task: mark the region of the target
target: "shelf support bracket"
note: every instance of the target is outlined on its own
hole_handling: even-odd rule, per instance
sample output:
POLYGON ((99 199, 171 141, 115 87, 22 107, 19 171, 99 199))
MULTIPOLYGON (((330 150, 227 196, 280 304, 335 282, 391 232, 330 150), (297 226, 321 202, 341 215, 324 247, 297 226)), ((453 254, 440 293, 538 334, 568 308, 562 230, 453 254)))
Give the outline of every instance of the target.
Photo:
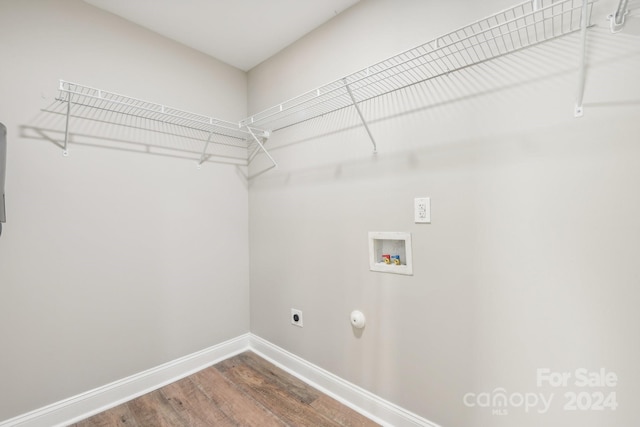
POLYGON ((210 144, 213 133, 214 132, 210 132, 208 136, 207 140, 203 149, 200 159, 198 163, 198 168, 200 168, 202 164, 203 164, 206 158, 206 151, 208 147, 209 143, 210 144))
POLYGON ((373 147, 373 152, 376 153, 377 151, 377 146, 374 138, 365 119, 357 102, 356 101, 352 91, 345 78, 343 82, 346 89, 357 112, 366 131, 372 143, 373 147))
POLYGON ((611 33, 616 33, 621 31, 625 24, 625 18, 629 12, 628 7, 628 0, 620 0, 618 7, 615 13, 608 15, 608 19, 610 20, 610 29, 611 33))
POLYGON ((260 146, 256 145, 255 149, 253 151, 249 156, 247 162, 247 164, 250 164, 253 160, 260 150, 260 146))
POLYGON ((588 12, 589 0, 583 0, 581 15, 581 25, 580 34, 581 38, 580 57, 580 61, 578 81, 578 90, 574 113, 575 118, 582 117, 584 113, 583 106, 583 99, 584 95, 586 74, 587 58, 587 38, 588 16, 588 12))
POLYGON ((68 95, 67 106, 65 124, 64 145, 63 146, 63 156, 68 156, 68 152, 69 128, 69 124, 71 109, 71 94, 69 91, 68 95))
POLYGON ((267 170, 277 167, 277 163, 265 148, 263 144, 260 140, 256 135, 251 127, 245 126, 259 147, 253 152, 248 161, 247 165, 251 162, 257 153, 259 149, 265 154, 272 163, 271 166, 261 173, 265 172, 267 170))

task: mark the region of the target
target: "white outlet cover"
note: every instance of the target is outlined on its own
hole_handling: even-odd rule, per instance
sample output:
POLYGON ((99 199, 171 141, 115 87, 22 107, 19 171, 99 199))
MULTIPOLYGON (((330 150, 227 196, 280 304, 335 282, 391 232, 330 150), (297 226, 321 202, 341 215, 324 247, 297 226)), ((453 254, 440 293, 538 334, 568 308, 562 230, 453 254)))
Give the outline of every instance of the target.
POLYGON ((299 327, 303 327, 303 320, 302 311, 297 309, 292 308, 291 310, 290 321, 291 319, 291 324, 299 327), (299 317, 299 320, 296 322, 294 319, 294 315, 296 315, 296 313, 299 317))
POLYGON ((429 197, 420 197, 414 199, 414 223, 431 223, 431 206, 429 197))

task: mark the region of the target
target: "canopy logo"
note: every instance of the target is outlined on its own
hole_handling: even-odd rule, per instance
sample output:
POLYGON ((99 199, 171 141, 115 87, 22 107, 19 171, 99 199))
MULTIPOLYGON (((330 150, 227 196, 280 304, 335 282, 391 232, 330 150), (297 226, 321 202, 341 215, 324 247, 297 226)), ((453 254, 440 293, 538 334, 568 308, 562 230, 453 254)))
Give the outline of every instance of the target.
MULTIPOLYGON (((618 406, 616 392, 611 390, 617 386, 618 378, 615 372, 608 371, 604 368, 594 371, 582 368, 571 371, 559 372, 546 368, 539 368, 536 372, 536 386, 540 388, 544 387, 556 390, 563 389, 567 391, 557 396, 565 411, 615 411, 618 406)), ((493 415, 508 415, 511 408, 517 408, 527 413, 545 414, 550 410, 557 393, 527 392, 523 393, 519 392, 509 393, 505 388, 499 387, 490 392, 466 393, 463 397, 463 403, 466 407, 491 409, 493 415)))
POLYGON ((509 408, 523 408, 526 413, 533 411, 542 414, 546 413, 551 406, 554 397, 553 393, 545 396, 545 394, 529 392, 525 393, 507 393, 506 389, 502 388, 495 388, 492 392, 474 393, 468 393, 464 395, 463 400, 465 406, 470 407, 491 408, 494 415, 507 415, 509 408))

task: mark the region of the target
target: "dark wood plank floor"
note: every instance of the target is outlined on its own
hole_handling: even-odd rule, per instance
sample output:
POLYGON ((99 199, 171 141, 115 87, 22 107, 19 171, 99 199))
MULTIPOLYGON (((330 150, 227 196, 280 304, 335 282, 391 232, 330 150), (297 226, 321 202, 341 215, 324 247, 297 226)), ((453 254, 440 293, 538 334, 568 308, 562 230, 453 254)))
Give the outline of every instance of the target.
POLYGON ((289 426, 335 427, 340 426, 378 426, 375 423, 268 362, 251 352, 245 352, 155 391, 77 423, 72 427, 98 427, 117 426, 150 427, 245 426, 276 427, 289 426))

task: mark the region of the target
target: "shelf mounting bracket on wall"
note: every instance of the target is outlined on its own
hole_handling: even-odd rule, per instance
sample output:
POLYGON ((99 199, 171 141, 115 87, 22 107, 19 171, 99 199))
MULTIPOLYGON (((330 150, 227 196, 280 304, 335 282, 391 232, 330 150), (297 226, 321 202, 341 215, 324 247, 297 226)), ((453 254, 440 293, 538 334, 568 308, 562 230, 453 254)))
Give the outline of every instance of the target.
MULTIPOLYGON (((68 156, 68 150, 69 128, 69 124, 71 109, 71 93, 68 94, 67 104, 65 124, 64 142, 63 149, 63 156, 68 156)), ((61 80, 59 89, 63 91, 63 83, 61 80)))
POLYGON ((366 131, 372 143, 373 147, 373 152, 376 153, 377 151, 377 146, 372 134, 367 123, 359 106, 347 81, 344 77, 343 82, 351 100, 357 112, 366 131))
POLYGON ((615 13, 608 15, 608 19, 610 20, 610 29, 611 33, 616 33, 621 31, 625 24, 626 17, 629 12, 628 7, 628 0, 620 0, 620 1, 615 13))
MULTIPOLYGON (((247 130, 253 138, 257 144, 256 148, 249 157, 248 164, 254 159, 260 149, 264 153, 272 163, 272 165, 265 170, 259 173, 260 174, 269 170, 273 168, 277 167, 277 163, 274 159, 265 148, 263 144, 255 133, 257 129, 253 129, 249 126, 245 126, 247 130)), ((266 139, 269 135, 268 131, 263 131, 263 135, 266 139)))
POLYGON ((198 162, 198 168, 201 168, 202 163, 206 160, 206 151, 211 141, 213 134, 213 132, 210 132, 208 136, 207 140, 204 146, 203 150, 201 154, 200 160, 198 162))
POLYGON ((585 86, 587 59, 587 30, 589 17, 588 0, 583 0, 582 5, 580 27, 581 44, 580 53, 580 59, 578 83, 578 90, 575 107, 574 114, 575 117, 582 117, 584 113, 583 104, 585 86))

